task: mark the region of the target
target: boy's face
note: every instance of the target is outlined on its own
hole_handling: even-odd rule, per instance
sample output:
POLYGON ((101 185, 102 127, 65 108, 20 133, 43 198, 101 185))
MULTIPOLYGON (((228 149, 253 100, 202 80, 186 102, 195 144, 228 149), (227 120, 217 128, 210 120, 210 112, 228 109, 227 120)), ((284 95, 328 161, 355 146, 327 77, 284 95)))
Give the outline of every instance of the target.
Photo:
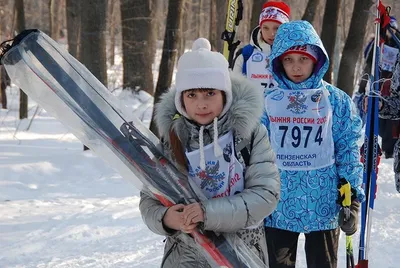
POLYGON ((263 40, 270 45, 272 45, 275 38, 276 33, 278 29, 281 24, 277 22, 271 21, 265 21, 261 26, 261 32, 263 40))
POLYGON ((290 53, 292 54, 288 54, 283 57, 282 62, 285 72, 287 76, 291 81, 295 83, 299 83, 304 81, 310 77, 313 72, 314 67, 314 63, 312 59, 309 57, 305 55, 296 53, 290 53))
POLYGON ((196 122, 201 125, 206 125, 210 123, 217 117, 221 114, 224 107, 223 98, 223 93, 219 90, 208 89, 206 90, 188 90, 183 92, 183 102, 186 112, 190 118, 196 122))

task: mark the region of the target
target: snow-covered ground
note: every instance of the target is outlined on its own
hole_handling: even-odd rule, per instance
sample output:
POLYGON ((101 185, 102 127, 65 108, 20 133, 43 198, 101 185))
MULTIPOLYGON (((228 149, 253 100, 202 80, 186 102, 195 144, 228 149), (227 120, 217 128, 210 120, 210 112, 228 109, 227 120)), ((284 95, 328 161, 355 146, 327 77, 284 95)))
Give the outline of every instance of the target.
MULTIPOLYGON (((0 267, 63 267, 159 267, 163 251, 163 238, 150 232, 143 223, 138 209, 139 195, 135 188, 90 151, 83 152, 81 143, 47 112, 39 108, 33 120, 31 120, 36 110, 35 102, 30 104, 29 118, 22 121, 18 120, 18 91, 14 89, 9 90, 9 109, 0 111, 0 267)), ((382 159, 380 167, 379 188, 371 239, 370 267, 399 268, 400 220, 400 195, 395 192, 391 160, 382 159)), ((345 267, 345 239, 342 235, 339 252, 339 267, 345 267)), ((299 250, 299 267, 306 267, 303 246, 305 240, 301 238, 299 250)), ((355 252, 357 247, 358 233, 354 241, 355 252)), ((140 101, 131 99, 130 103, 140 104, 140 101)))
MULTIPOLYGON (((159 267, 163 252, 163 238, 150 232, 143 223, 138 208, 139 194, 137 189, 91 152, 82 150, 82 144, 53 117, 30 101, 28 119, 18 121, 18 90, 9 88, 8 93, 9 109, 0 111, 0 267, 38 267, 42 268, 91 267, 159 267)), ((400 195, 395 191, 392 167, 394 161, 382 159, 380 166, 379 186, 371 238, 370 267, 400 268, 400 210, 400 195)), ((123 91, 120 96, 131 109, 137 109, 135 114, 148 124, 151 114, 151 98, 145 94, 133 94, 123 91)), ((297 267, 302 268, 306 267, 304 252, 304 239, 302 236, 299 247, 297 267)), ((339 254, 339 267, 345 267, 345 236, 341 235, 339 254)), ((117 93, 119 80, 115 77, 109 86, 117 93)), ((357 258, 358 232, 354 237, 354 250, 357 258)), ((119 68, 109 68, 109 76, 114 77, 119 68)))
POLYGON ((35 118, 30 121, 36 109, 34 102, 30 104, 29 120, 18 121, 18 90, 9 91, 9 110, 1 110, 0 117, 0 267, 158 267, 161 260, 163 244, 162 238, 150 232, 142 222, 138 208, 139 198, 138 191, 118 174, 90 151, 83 152, 81 143, 58 122, 45 111, 39 108, 35 118))

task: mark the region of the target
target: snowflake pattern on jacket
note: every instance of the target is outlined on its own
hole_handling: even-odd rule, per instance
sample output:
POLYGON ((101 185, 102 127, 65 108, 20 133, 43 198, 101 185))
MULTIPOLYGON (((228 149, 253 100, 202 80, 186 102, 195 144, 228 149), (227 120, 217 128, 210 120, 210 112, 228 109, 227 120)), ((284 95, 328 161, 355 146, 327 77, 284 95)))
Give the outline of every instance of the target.
MULTIPOLYGON (((313 89, 324 85, 330 94, 329 98, 333 111, 332 133, 334 142, 335 163, 329 167, 306 171, 280 170, 281 180, 281 196, 276 210, 266 220, 266 226, 287 230, 294 232, 307 233, 314 231, 334 229, 338 227, 338 219, 339 207, 336 203, 337 197, 337 185, 340 178, 346 178, 356 190, 358 200, 362 202, 365 198, 363 189, 361 188, 362 180, 362 166, 357 142, 361 135, 361 129, 362 123, 349 96, 339 89, 323 81, 322 79, 329 66, 329 60, 326 52, 319 37, 311 25, 303 20, 280 25, 275 39, 270 58, 273 74, 281 89, 290 90, 313 89), (315 66, 315 70, 311 77, 301 83, 296 84, 287 79, 283 74, 278 57, 292 46, 310 44, 318 47, 318 61, 315 66)), ((261 122, 269 129, 269 116, 265 113, 261 122)), ((265 92, 270 95, 274 90, 265 92)))

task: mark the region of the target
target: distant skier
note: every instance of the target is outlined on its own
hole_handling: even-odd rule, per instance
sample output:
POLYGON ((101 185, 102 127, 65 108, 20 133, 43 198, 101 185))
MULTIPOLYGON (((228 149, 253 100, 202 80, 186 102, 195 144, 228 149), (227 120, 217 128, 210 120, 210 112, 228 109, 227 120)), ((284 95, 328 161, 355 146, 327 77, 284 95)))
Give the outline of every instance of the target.
MULTIPOLYGON (((393 46, 391 50, 396 58, 385 61, 391 63, 390 76, 389 75, 390 80, 385 82, 384 90, 386 86, 391 88, 386 90, 388 94, 382 94, 379 98, 379 116, 380 120, 379 125, 384 120, 394 122, 396 123, 393 128, 386 130, 391 136, 397 137, 396 141, 393 147, 394 163, 395 183, 396 189, 399 193, 400 191, 400 126, 399 121, 392 121, 395 120, 400 120, 400 52, 399 54, 400 46, 400 34, 398 34, 398 26, 397 22, 392 16, 389 25, 397 34, 396 36, 391 36, 390 42, 393 46), (396 37, 398 42, 395 41, 396 37)), ((364 114, 367 110, 368 98, 363 98, 363 108, 364 114)), ((360 102, 362 100, 356 100, 356 102, 360 102)))
POLYGON ((255 81, 260 84, 260 89, 263 91, 277 85, 274 81, 271 73, 269 69, 269 56, 271 52, 271 48, 275 38, 276 32, 280 25, 289 21, 290 13, 290 7, 283 2, 279 1, 268 1, 263 6, 259 19, 259 25, 252 31, 250 43, 242 48, 237 53, 233 70, 234 72, 246 75, 250 79, 255 81))
MULTIPOLYGON (((379 71, 380 69, 379 77, 382 81, 379 83, 380 87, 380 92, 382 96, 390 96, 390 79, 393 75, 393 71, 400 48, 396 43, 390 32, 385 29, 381 29, 382 47, 382 56, 380 62, 379 71)), ((385 158, 392 158, 393 156, 394 146, 400 133, 399 131, 400 121, 396 121, 389 119, 380 117, 379 122, 379 135, 382 139, 381 144, 382 144, 381 148, 384 153, 385 158)), ((365 67, 363 70, 363 75, 360 80, 358 89, 354 96, 354 100, 359 110, 361 116, 365 119, 365 113, 362 108, 362 99, 364 98, 368 82, 368 78, 366 75, 371 73, 373 54, 373 46, 374 38, 368 44, 364 52, 364 56, 366 60, 365 67)), ((397 20, 393 17, 390 17, 390 23, 388 27, 398 28, 397 20)), ((400 34, 398 34, 396 38, 400 38, 400 34)))
MULTIPOLYGON (((400 120, 400 55, 399 53, 397 63, 394 69, 393 74, 391 81, 391 88, 390 92, 391 92, 390 96, 383 96, 379 101, 379 117, 392 120, 400 120)), ((400 139, 398 139, 394 147, 394 162, 395 182, 396 190, 400 193, 400 139)))

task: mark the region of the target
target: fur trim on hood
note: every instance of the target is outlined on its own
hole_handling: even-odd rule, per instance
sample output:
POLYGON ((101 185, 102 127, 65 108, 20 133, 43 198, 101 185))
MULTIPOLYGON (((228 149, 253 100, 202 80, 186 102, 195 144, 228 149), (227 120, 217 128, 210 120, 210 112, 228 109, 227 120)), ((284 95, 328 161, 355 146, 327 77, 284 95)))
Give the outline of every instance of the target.
MULTIPOLYGON (((260 120, 264 107, 264 97, 258 85, 241 75, 231 73, 232 92, 233 98, 232 104, 230 108, 224 116, 224 120, 222 120, 224 125, 223 129, 229 130, 233 130, 235 134, 245 139, 249 139, 254 129, 260 124, 260 120)), ((175 89, 173 89, 161 96, 161 101, 156 105, 155 114, 155 120, 160 134, 165 140, 169 141, 169 133, 172 127, 175 131, 183 144, 185 144, 191 135, 191 129, 188 125, 188 120, 183 116, 179 116, 174 102, 175 96, 175 89)), ((209 125, 213 125, 212 121, 209 125)))

